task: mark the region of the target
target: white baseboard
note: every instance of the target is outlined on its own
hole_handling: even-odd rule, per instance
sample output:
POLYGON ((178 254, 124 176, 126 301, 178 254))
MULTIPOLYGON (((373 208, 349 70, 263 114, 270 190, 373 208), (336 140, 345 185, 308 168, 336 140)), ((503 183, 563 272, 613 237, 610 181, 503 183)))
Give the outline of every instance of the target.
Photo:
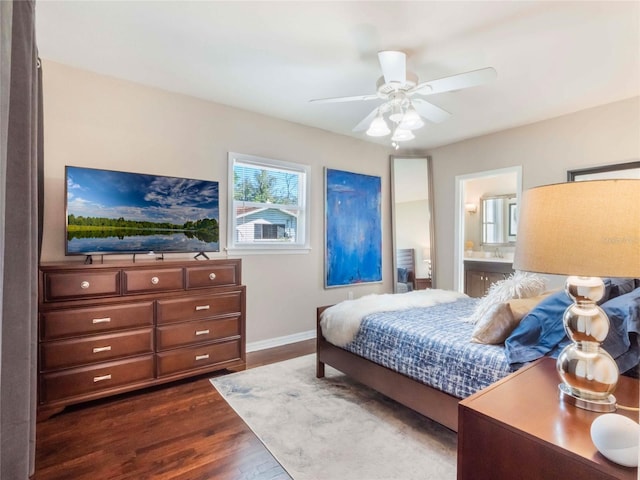
POLYGON ((310 330, 308 331, 302 332, 286 336, 280 337, 254 342, 247 343, 246 348, 246 352, 253 352, 266 349, 285 345, 316 338, 316 330, 310 330))

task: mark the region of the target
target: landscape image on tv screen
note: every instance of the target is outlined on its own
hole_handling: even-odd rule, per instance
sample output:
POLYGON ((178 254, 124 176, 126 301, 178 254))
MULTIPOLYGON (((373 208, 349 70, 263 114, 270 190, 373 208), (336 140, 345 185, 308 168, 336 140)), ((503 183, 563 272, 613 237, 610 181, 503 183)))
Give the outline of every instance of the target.
POLYGON ((67 215, 66 236, 66 255, 81 255, 118 253, 219 252, 219 182, 173 177, 66 166, 66 211, 67 215))

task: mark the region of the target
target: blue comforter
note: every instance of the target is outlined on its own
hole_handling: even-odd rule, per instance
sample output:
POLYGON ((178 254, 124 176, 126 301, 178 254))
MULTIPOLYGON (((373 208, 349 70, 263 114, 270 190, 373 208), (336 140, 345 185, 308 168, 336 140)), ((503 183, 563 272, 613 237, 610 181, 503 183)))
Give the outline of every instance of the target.
POLYGON ((512 372, 501 345, 488 345, 472 343, 470 339, 474 325, 461 320, 471 315, 477 299, 465 298, 451 303, 441 304, 425 308, 415 308, 398 312, 383 312, 371 314, 365 317, 355 338, 345 349, 409 377, 459 398, 464 398, 488 386, 512 372))

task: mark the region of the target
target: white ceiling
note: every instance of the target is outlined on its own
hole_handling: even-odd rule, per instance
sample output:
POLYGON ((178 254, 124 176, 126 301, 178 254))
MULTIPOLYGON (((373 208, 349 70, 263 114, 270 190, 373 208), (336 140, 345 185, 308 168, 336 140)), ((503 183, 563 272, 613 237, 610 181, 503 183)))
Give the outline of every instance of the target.
POLYGON ((351 129, 376 106, 379 101, 321 104, 308 104, 309 99, 375 93, 375 82, 380 75, 377 50, 398 49, 408 53, 407 67, 425 81, 490 66, 498 71, 498 78, 492 84, 429 96, 428 100, 453 114, 451 118, 440 124, 429 123, 416 133, 418 138, 402 145, 412 149, 424 149, 640 95, 640 1, 517 2, 507 1, 336 2, 88 1, 37 0, 37 44, 42 58, 279 118, 387 145, 390 139, 373 139, 351 129))

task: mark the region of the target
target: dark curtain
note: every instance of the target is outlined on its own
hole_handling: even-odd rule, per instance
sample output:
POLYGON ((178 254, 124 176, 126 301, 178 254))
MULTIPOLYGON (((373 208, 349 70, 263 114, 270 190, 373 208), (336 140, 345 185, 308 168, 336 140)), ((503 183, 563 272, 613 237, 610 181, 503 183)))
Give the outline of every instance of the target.
POLYGON ((0 17, 2 33, 1 60, 1 107, 0 158, 1 162, 0 195, 0 278, 2 295, 0 301, 0 479, 26 479, 34 471, 36 402, 37 340, 37 274, 40 232, 39 219, 42 213, 39 187, 42 183, 42 125, 41 76, 35 39, 35 0, 0 2, 0 17))

